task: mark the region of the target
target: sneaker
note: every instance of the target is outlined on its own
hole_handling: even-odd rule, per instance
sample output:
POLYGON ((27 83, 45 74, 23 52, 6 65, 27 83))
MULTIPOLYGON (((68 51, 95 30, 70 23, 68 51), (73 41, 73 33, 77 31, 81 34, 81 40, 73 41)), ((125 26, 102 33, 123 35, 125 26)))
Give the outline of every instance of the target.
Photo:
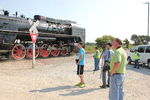
POLYGON ((82 84, 80 83, 79 83, 74 86, 80 86, 82 84))
POLYGON ((85 84, 80 84, 79 88, 80 87, 81 88, 85 87, 85 84))

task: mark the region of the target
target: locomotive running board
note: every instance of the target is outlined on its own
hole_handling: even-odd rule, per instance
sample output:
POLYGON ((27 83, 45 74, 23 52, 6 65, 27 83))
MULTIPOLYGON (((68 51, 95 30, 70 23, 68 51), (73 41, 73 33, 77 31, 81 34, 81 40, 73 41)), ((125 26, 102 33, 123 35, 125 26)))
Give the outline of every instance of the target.
MULTIPOLYGON (((59 34, 50 33, 42 32, 37 33, 40 35, 52 36, 55 37, 78 37, 80 36, 73 35, 59 34)), ((9 30, 1 30, 0 28, 0 32, 4 32, 9 34, 14 33, 26 35, 29 35, 30 33, 31 32, 25 31, 17 31, 13 30, 15 31, 9 30)))

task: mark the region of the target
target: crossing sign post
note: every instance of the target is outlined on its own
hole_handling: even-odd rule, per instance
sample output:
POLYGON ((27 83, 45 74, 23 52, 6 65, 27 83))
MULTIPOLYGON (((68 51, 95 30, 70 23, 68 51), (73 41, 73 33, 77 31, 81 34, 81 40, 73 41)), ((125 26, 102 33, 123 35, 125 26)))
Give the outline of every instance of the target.
POLYGON ((33 58, 32 63, 32 68, 34 68, 35 62, 35 44, 38 37, 38 30, 35 28, 38 26, 39 22, 38 20, 35 22, 34 22, 31 20, 29 20, 29 22, 32 26, 29 30, 32 41, 33 45, 33 49, 32 58, 33 58))

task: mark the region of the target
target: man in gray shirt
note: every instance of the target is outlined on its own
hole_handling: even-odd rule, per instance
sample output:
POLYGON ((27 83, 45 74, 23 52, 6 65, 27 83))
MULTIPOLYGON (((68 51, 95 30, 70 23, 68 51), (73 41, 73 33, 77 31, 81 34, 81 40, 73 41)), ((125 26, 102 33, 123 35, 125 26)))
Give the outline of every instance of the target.
POLYGON ((111 50, 111 44, 109 43, 108 42, 105 46, 105 50, 102 56, 104 61, 104 64, 102 70, 102 81, 103 85, 99 87, 104 88, 106 88, 108 86, 109 88, 109 82, 110 72, 109 74, 110 65, 109 65, 113 52, 113 50, 111 50), (108 72, 108 84, 106 84, 106 72, 108 72))

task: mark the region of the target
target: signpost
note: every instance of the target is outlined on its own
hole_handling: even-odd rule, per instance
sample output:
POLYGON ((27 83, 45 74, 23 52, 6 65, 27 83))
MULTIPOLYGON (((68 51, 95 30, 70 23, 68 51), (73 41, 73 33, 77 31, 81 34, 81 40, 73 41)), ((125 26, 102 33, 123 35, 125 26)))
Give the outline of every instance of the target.
POLYGON ((29 21, 29 22, 32 26, 29 30, 32 41, 33 45, 33 49, 32 58, 33 58, 32 63, 32 68, 34 68, 35 62, 35 44, 38 37, 38 30, 36 29, 37 25, 38 27, 39 21, 34 22, 30 20, 29 21))
POLYGON ((33 43, 36 43, 37 37, 38 39, 38 34, 32 33, 30 33, 31 38, 33 43))

